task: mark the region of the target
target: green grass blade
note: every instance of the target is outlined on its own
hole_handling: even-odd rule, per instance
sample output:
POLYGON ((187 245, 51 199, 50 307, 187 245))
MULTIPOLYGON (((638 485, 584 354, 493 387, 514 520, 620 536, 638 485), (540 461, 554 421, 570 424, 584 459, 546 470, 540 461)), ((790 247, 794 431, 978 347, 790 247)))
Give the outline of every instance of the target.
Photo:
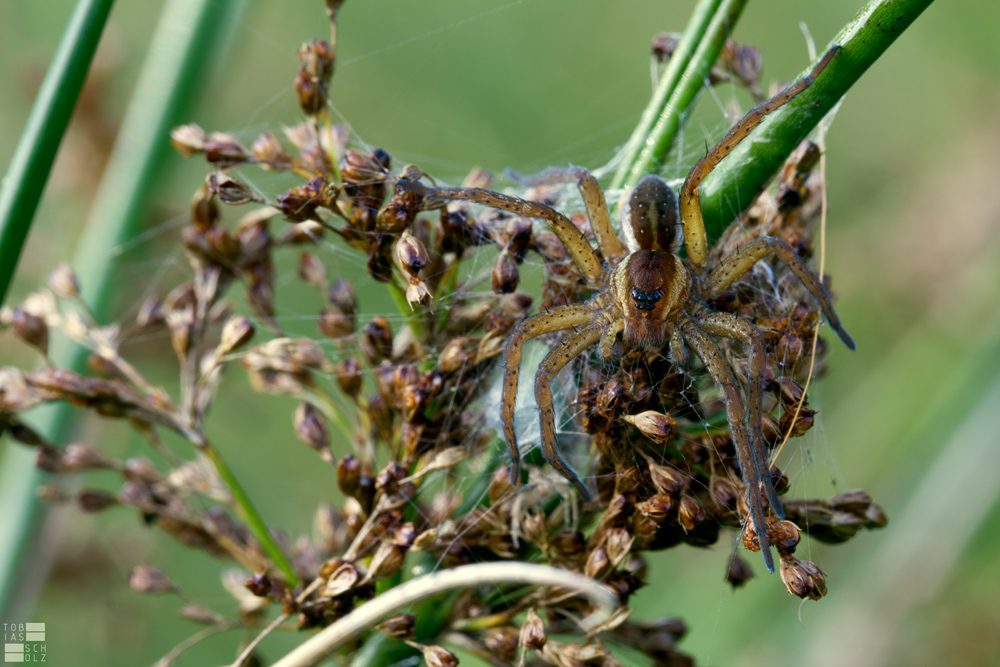
MULTIPOLYGON (((182 119, 217 46, 221 41, 227 21, 234 13, 233 0, 170 0, 164 9, 88 220, 73 262, 80 278, 82 294, 100 321, 108 320, 114 293, 113 262, 116 248, 136 231, 169 143, 169 130, 182 119)), ((0 617, 13 618, 7 607, 15 602, 14 590, 19 578, 19 567, 32 541, 33 530, 41 513, 33 492, 41 476, 34 467, 33 452, 20 447, 8 447, 0 475, 0 507, 5 508, 0 518, 0 617)), ((71 426, 72 408, 65 404, 53 404, 33 415, 39 431, 50 439, 61 442, 71 426)), ((84 370, 87 352, 58 338, 53 341, 52 358, 57 365, 79 371, 84 370)), ((19 600, 22 607, 30 606, 30 594, 19 600)))
POLYGON ((5 299, 14 271, 57 152, 80 93, 114 0, 79 0, 40 89, 29 119, 0 188, 0 304, 5 299))
MULTIPOLYGON (((701 205, 710 242, 714 241, 737 215, 756 198, 792 151, 815 127, 861 76, 933 0, 872 0, 856 16, 831 42, 840 44, 842 49, 814 84, 787 104, 769 115, 701 184, 701 205)), ((803 72, 811 70, 812 63, 803 72)))
POLYGON ((634 164, 629 168, 624 184, 626 188, 632 188, 647 174, 657 172, 672 146, 680 127, 681 117, 692 104, 705 85, 710 72, 746 3, 746 0, 725 0, 715 13, 705 33, 674 91, 647 138, 642 144, 642 148, 634 164))
POLYGON ((652 98, 643 112, 639 124, 633 132, 623 152, 622 159, 610 185, 610 189, 615 190, 622 187, 635 164, 643 147, 682 77, 696 48, 701 42, 706 31, 722 0, 700 0, 696 6, 675 51, 671 57, 652 98))

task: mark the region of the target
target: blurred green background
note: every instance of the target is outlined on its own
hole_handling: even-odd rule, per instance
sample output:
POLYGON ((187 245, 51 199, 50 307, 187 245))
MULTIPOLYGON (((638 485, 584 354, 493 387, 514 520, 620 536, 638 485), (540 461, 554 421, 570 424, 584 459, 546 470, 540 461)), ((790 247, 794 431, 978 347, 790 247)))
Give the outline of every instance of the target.
MULTIPOLYGON (((828 136, 829 230, 827 261, 843 319, 859 346, 854 354, 831 344, 830 372, 810 393, 818 425, 791 446, 785 465, 797 497, 815 497, 862 486, 890 515, 890 527, 834 548, 804 541, 800 552, 827 571, 830 593, 823 601, 800 604, 752 558, 758 577, 741 591, 731 592, 721 577, 732 546, 724 540, 708 554, 684 546, 652 559, 653 581, 635 598, 640 616, 680 615, 692 630, 680 646, 701 664, 758 665, 1000 664, 1000 577, 994 564, 1000 545, 1000 441, 994 413, 1000 409, 1000 58, 996 40, 1000 3, 953 0, 932 5, 850 92, 828 136)), ((649 42, 656 31, 683 29, 693 2, 522 0, 518 2, 349 0, 342 11, 333 105, 361 141, 390 150, 398 163, 413 162, 443 181, 456 182, 474 165, 527 172, 569 163, 599 168, 627 138, 650 94, 649 42)), ((222 564, 147 531, 124 509, 91 516, 63 508, 51 514, 43 531, 44 553, 24 574, 52 567, 30 619, 48 623, 48 662, 55 665, 149 665, 198 628, 176 617, 176 599, 140 597, 127 589, 127 573, 138 563, 159 565, 202 602, 227 612, 233 605, 217 581, 222 564)), ((19 267, 10 302, 39 285, 51 267, 71 254, 105 154, 131 91, 161 3, 124 1, 115 6, 85 98, 65 142, 19 267)), ((189 118, 208 129, 235 132, 248 143, 261 131, 300 121, 292 84, 300 42, 329 34, 321 1, 248 2, 231 17, 230 44, 189 118)), ((232 372, 209 430, 269 521, 294 535, 308 532, 317 501, 336 498, 332 476, 290 433, 292 401, 258 397, 232 372)), ((69 0, 0 3, 0 164, 7 165, 26 120, 31 101, 73 6, 69 0)), ((190 196, 207 171, 204 163, 171 154, 149 199, 145 232, 107 255, 122 286, 121 311, 134 314, 142 282, 176 283, 186 275, 176 236, 190 196)), ((821 48, 859 10, 862 0, 751 1, 732 37, 763 49, 765 82, 791 80, 808 61, 801 21, 821 48)), ((734 100, 749 108, 744 94, 724 86, 703 97, 685 129, 685 146, 674 177, 725 130, 722 106, 734 100)), ((327 248, 323 257, 331 274, 355 276, 366 313, 394 312, 382 288, 371 288, 359 256, 327 248)), ((302 293, 284 266, 281 316, 292 330, 315 336, 309 317, 319 309, 319 296, 302 293)), ((144 452, 119 425, 87 422, 81 435, 120 455, 144 452)), ((226 664, 239 637, 231 633, 204 642, 177 665, 226 664)), ((126 350, 167 383, 170 351, 164 340, 126 350)), ((8 336, 0 337, 0 364, 31 365, 35 360, 8 336)), ((264 644, 263 654, 274 659, 296 639, 277 636, 264 644)), ((276 191, 284 184, 247 171, 258 186, 276 191)))

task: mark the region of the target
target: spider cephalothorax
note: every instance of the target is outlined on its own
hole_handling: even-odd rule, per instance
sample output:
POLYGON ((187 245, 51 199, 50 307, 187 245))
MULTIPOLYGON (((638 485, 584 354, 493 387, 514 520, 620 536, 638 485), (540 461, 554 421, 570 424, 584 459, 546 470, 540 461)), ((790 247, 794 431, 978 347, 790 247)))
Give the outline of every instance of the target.
POLYGON ((700 358, 721 392, 747 493, 747 503, 768 570, 774 570, 767 537, 763 495, 778 518, 784 513, 772 483, 762 429, 762 377, 765 365, 764 336, 755 325, 732 314, 712 311, 705 301, 724 290, 772 252, 782 259, 818 301, 830 325, 851 349, 855 346, 840 324, 823 285, 786 242, 769 236, 749 241, 706 273, 707 241, 699 201, 699 185, 712 169, 769 113, 810 85, 838 51, 835 45, 808 76, 751 110, 690 171, 677 197, 665 181, 656 175, 646 176, 630 194, 622 210, 621 227, 625 248, 612 228, 605 200, 594 176, 583 168, 551 169, 521 182, 525 185, 577 182, 600 250, 599 256, 580 230, 562 213, 542 204, 478 188, 428 188, 418 183, 399 181, 402 186, 431 198, 468 200, 521 215, 545 219, 564 244, 571 259, 597 293, 585 303, 561 305, 523 320, 510 335, 504 351, 505 365, 501 417, 511 460, 512 483, 520 483, 520 455, 513 424, 523 341, 549 332, 569 330, 544 358, 535 377, 535 394, 540 414, 541 448, 545 459, 589 498, 588 488, 560 454, 556 444, 555 415, 549 382, 569 361, 595 343, 604 358, 614 357, 625 347, 662 348, 669 342, 674 360, 684 362, 686 342, 700 358), (748 357, 743 390, 712 335, 742 341, 748 357), (678 255, 682 240, 687 247, 687 260, 678 255))

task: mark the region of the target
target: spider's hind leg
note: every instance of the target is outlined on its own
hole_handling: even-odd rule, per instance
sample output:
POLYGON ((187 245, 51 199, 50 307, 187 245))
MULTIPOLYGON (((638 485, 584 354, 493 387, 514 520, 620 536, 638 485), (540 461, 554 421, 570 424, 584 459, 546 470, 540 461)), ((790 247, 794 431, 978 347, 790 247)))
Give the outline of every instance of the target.
POLYGON ((683 331, 684 336, 704 363, 715 383, 721 390, 727 413, 727 418, 736 448, 744 483, 747 490, 747 499, 754 528, 758 536, 761 553, 769 572, 774 573, 774 563, 767 535, 767 524, 760 492, 760 485, 771 486, 770 477, 761 474, 759 461, 752 451, 746 422, 746 416, 736 378, 714 340, 694 322, 688 321, 683 331))
POLYGON ((730 313, 712 312, 700 319, 698 323, 709 334, 731 338, 741 341, 748 353, 746 372, 745 416, 750 438, 750 448, 754 457, 757 473, 764 481, 763 485, 771 508, 779 518, 784 519, 783 507, 770 479, 770 465, 762 431, 762 376, 766 361, 766 355, 763 334, 756 326, 730 313))

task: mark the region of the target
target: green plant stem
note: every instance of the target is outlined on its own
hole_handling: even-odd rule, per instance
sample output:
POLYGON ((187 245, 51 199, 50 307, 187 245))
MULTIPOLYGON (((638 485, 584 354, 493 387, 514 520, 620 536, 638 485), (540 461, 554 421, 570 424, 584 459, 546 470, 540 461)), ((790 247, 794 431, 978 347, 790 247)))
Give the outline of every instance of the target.
MULTIPOLYGON (((135 233, 154 187, 164 155, 169 148, 169 131, 185 114, 197 86, 219 43, 228 18, 236 14, 233 0, 170 0, 165 6, 120 131, 73 261, 81 280, 82 296, 100 322, 109 319, 114 288, 112 259, 121 243, 135 233)), ((16 602, 23 613, 32 605, 33 591, 15 591, 15 587, 36 585, 21 573, 39 521, 40 506, 33 493, 42 476, 34 466, 33 451, 19 447, 7 447, 0 474, 0 552, 0 617, 15 618, 11 610, 16 602)), ((38 431, 51 441, 63 442, 71 426, 72 407, 61 402, 36 411, 32 419, 38 431)), ((87 352, 60 337, 53 341, 51 356, 55 364, 78 371, 85 371, 87 352)))
POLYGON ((686 27, 650 101, 644 110, 639 123, 633 132, 623 152, 621 161, 610 185, 610 190, 616 190, 622 187, 631 172, 642 149, 687 68, 696 47, 700 44, 705 33, 722 0, 699 0, 686 27))
POLYGON ((676 87, 654 126, 648 135, 636 160, 629 168, 624 183, 625 188, 633 188, 645 174, 657 172, 671 148, 680 128, 681 117, 693 103, 704 87, 710 72, 745 5, 747 0, 724 0, 715 13, 696 50, 676 87))
POLYGON ((25 129, 6 173, 0 193, 0 304, 4 301, 16 266, 59 146, 64 135, 84 82, 114 0, 79 0, 42 84, 25 129))
MULTIPOLYGON (((756 129, 733 150, 701 184, 701 205, 710 243, 717 239, 732 220, 757 197, 787 157, 846 93, 849 89, 933 0, 874 0, 866 5, 844 29, 827 45, 840 44, 841 49, 815 83, 784 106, 771 113, 756 129)), ((803 74, 808 73, 814 63, 806 67, 803 74)))
POLYGON ((228 487, 243 516, 251 532, 275 565, 285 576, 290 586, 294 587, 299 583, 299 579, 296 575, 288 558, 274 540, 262 518, 244 489, 217 449, 209 443, 203 443, 199 449, 211 460, 220 478, 228 487))

